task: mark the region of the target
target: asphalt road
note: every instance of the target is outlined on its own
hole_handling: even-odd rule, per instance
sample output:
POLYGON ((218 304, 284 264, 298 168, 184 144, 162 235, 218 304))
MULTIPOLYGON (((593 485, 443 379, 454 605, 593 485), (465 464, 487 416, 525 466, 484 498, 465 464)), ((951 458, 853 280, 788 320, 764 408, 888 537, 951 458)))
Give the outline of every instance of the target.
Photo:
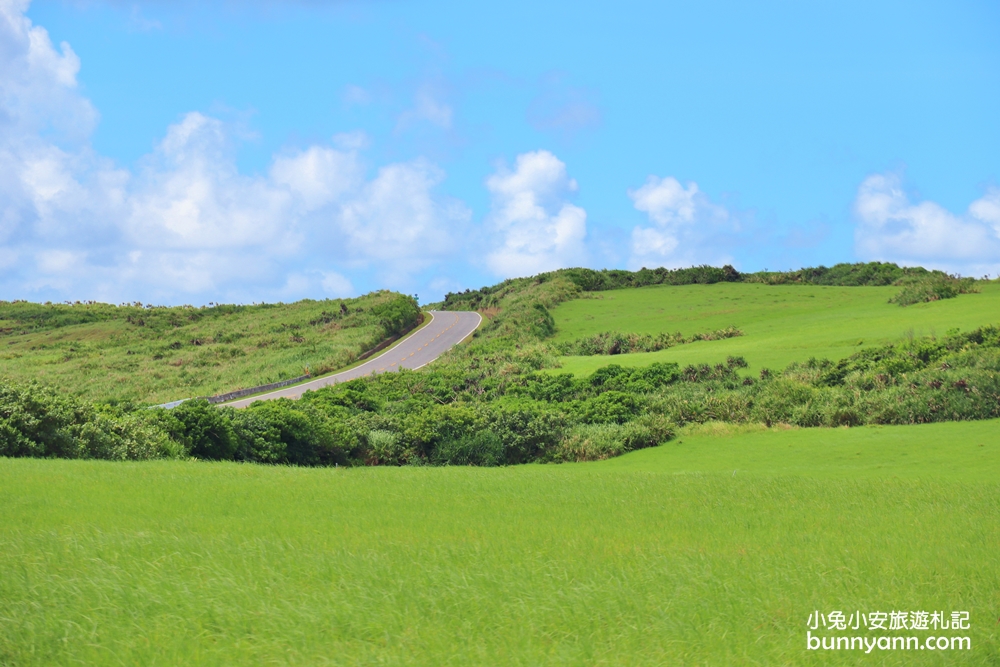
POLYGON ((247 406, 257 401, 279 398, 299 398, 304 392, 376 373, 397 371, 401 368, 417 369, 433 361, 450 348, 464 339, 477 329, 483 318, 476 312, 431 311, 432 320, 394 346, 354 368, 304 383, 230 402, 224 405, 238 408, 247 406))

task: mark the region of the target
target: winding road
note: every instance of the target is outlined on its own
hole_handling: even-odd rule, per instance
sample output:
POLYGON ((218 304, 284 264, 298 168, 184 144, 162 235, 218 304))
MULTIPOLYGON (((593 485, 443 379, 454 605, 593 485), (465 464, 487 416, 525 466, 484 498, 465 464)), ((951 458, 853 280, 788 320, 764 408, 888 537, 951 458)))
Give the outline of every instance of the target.
POLYGON ((300 384, 226 403, 224 405, 239 408, 245 407, 257 401, 281 398, 299 398, 304 392, 376 373, 397 371, 401 368, 417 369, 431 362, 475 331, 483 319, 477 312, 431 311, 432 320, 385 351, 360 365, 342 372, 326 376, 300 384))

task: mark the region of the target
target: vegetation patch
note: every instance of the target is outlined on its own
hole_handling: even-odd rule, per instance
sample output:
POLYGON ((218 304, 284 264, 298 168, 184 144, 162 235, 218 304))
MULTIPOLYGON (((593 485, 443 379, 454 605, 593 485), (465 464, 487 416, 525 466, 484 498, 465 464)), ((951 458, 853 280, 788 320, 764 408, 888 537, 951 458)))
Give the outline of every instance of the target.
POLYGON ((714 331, 686 336, 678 332, 672 334, 661 333, 654 336, 640 333, 625 333, 617 331, 602 332, 592 336, 565 343, 558 344, 556 348, 561 354, 585 356, 626 354, 644 352, 653 352, 692 342, 721 340, 745 335, 735 325, 714 331))
POLYGON ((931 275, 905 279, 898 283, 903 285, 903 289, 888 301, 902 306, 906 306, 918 303, 937 301, 943 299, 955 298, 960 294, 974 293, 978 292, 973 279, 936 273, 931 275))

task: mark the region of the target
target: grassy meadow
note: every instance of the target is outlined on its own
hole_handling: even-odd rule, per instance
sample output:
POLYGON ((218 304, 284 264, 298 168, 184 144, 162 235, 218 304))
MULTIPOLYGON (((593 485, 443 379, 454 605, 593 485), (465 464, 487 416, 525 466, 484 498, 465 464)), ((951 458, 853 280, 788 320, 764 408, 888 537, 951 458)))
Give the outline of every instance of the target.
POLYGON ((610 363, 626 366, 644 366, 661 360, 682 364, 715 363, 731 355, 744 356, 754 373, 761 368, 782 369, 792 362, 814 357, 839 360, 865 347, 895 342, 908 336, 942 335, 953 329, 969 330, 979 326, 1000 322, 1000 282, 979 282, 980 292, 955 298, 901 307, 887 301, 899 291, 899 287, 852 287, 805 285, 769 285, 746 283, 720 283, 709 285, 656 286, 587 293, 582 298, 566 301, 551 310, 557 329, 553 341, 569 341, 611 330, 651 334, 680 332, 686 336, 736 326, 746 335, 723 340, 695 342, 656 352, 613 356, 562 357, 560 372, 587 374, 610 363))
POLYGON ((769 429, 707 424, 688 428, 675 442, 608 461, 554 466, 320 469, 177 461, 131 463, 0 459, 0 650, 0 665, 332 664, 493 665, 988 665, 1000 662, 1000 568, 996 568, 996 545, 1000 543, 1000 422, 852 429, 769 429), (972 651, 806 651, 807 616, 814 610, 917 610, 971 611, 972 651))
POLYGON ((203 308, 181 307, 144 307, 140 305, 0 303, 0 375, 16 381, 36 380, 83 399, 156 403, 197 396, 207 396, 297 377, 310 372, 318 374, 346 366, 391 334, 414 323, 419 312, 413 299, 389 292, 375 292, 358 298, 244 306, 224 305, 203 308))

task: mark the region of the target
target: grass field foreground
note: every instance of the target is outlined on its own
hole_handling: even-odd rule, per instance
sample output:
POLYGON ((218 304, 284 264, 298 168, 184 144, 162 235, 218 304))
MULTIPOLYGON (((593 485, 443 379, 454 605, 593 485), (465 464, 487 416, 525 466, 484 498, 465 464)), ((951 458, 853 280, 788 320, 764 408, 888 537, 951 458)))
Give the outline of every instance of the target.
POLYGON ((0 664, 215 664, 630 665, 649 664, 870 665, 996 664, 1000 657, 996 617, 1000 602, 1000 569, 995 566, 1000 535, 999 430, 997 421, 867 429, 758 430, 706 424, 681 433, 677 443, 599 463, 493 469, 437 468, 312 469, 166 461, 138 463, 0 459, 0 576, 0 664), (861 653, 805 651, 806 620, 813 610, 900 609, 971 611, 972 651, 861 653))
POLYGON ((708 285, 658 286, 590 293, 581 298, 565 302, 551 310, 558 329, 553 341, 570 341, 610 330, 651 334, 680 332, 686 336, 736 326, 746 335, 717 341, 700 341, 656 352, 609 356, 562 357, 560 372, 586 374, 611 363, 627 366, 645 366, 658 361, 676 362, 682 365, 724 361, 728 355, 744 356, 754 373, 764 367, 781 370, 794 361, 804 361, 810 357, 839 360, 865 347, 894 342, 909 336, 942 335, 953 329, 969 330, 984 325, 1000 322, 1000 282, 980 282, 980 293, 962 295, 956 298, 902 307, 887 302, 898 291, 898 287, 853 287, 727 283, 708 285))

